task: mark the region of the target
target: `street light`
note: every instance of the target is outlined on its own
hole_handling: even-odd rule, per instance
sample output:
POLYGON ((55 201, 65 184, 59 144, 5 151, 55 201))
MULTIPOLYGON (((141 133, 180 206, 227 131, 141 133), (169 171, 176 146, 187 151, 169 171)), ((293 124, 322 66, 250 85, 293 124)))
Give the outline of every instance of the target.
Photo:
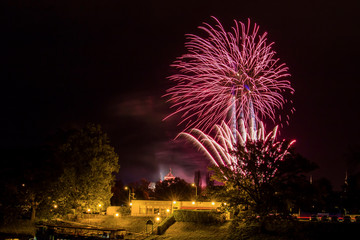
POLYGON ((196 191, 196 194, 195 199, 197 199, 197 187, 195 183, 192 183, 191 186, 195 187, 196 191))
POLYGON ((125 186, 124 188, 125 190, 129 190, 128 194, 129 204, 130 206, 131 199, 130 201, 131 189, 129 187, 125 186))

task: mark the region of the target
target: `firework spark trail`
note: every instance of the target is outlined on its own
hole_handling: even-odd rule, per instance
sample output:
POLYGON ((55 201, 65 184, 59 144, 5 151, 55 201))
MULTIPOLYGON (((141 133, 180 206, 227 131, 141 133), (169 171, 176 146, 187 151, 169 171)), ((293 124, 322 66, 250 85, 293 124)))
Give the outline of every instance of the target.
MULTIPOLYGON (((269 133, 265 137, 264 127, 262 123, 259 124, 259 128, 255 134, 250 134, 246 129, 241 128, 240 132, 236 129, 236 137, 237 141, 234 145, 234 140, 235 138, 229 126, 223 121, 220 126, 216 124, 214 127, 216 133, 215 138, 213 138, 199 129, 192 129, 189 133, 185 132, 181 132, 177 137, 184 137, 189 140, 197 146, 199 150, 203 151, 212 163, 217 166, 223 166, 228 167, 233 171, 242 173, 244 175, 249 174, 243 170, 242 163, 242 159, 234 154, 237 150, 237 146, 242 146, 244 149, 245 155, 248 151, 246 142, 259 143, 259 148, 261 153, 258 157, 257 164, 264 164, 264 159, 266 159, 266 155, 274 158, 274 162, 283 160, 287 153, 289 148, 295 143, 295 139, 286 145, 284 140, 277 143, 276 138, 278 128, 277 126, 269 133)), ((277 172, 276 167, 273 171, 272 176, 277 172)))
POLYGON ((255 24, 251 29, 250 19, 246 24, 235 21, 235 27, 232 28, 232 32, 227 32, 215 17, 216 24, 215 28, 206 23, 198 28, 206 32, 207 38, 189 34, 185 46, 188 52, 180 57, 171 65, 180 71, 168 78, 177 84, 168 90, 166 95, 175 111, 165 119, 179 113, 183 119, 179 124, 185 124, 185 129, 198 128, 208 133, 215 124, 219 124, 223 121, 229 123, 228 114, 232 106, 235 106, 236 119, 244 118, 244 122, 247 127, 251 118, 267 117, 275 121, 275 110, 283 108, 284 100, 282 93, 285 91, 294 92, 287 79, 290 75, 285 64, 279 64, 279 59, 275 59, 275 53, 272 49, 273 43, 267 44, 267 33, 258 36, 259 26, 255 24), (234 102, 230 99, 235 95, 234 102), (253 115, 250 105, 253 106, 253 115))

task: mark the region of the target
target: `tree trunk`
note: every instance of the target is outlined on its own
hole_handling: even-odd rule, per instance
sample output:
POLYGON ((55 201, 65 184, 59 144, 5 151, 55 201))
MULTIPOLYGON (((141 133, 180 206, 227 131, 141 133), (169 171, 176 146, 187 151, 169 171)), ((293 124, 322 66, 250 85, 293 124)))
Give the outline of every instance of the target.
POLYGON ((30 218, 31 222, 33 222, 35 221, 36 213, 36 204, 33 204, 32 209, 31 216, 31 220, 30 218))

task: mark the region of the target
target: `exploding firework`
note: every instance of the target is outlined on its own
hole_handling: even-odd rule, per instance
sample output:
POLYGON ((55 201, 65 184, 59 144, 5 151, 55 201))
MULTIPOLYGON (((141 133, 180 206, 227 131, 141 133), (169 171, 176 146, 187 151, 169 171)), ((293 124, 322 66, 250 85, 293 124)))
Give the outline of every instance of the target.
MULTIPOLYGON (((230 127, 224 122, 219 125, 214 125, 216 133, 215 138, 213 138, 199 129, 192 129, 189 133, 183 132, 178 135, 186 138, 195 144, 210 160, 213 164, 220 168, 225 167, 235 172, 241 172, 244 176, 249 173, 244 170, 243 165, 247 164, 251 161, 259 166, 263 164, 270 164, 264 160, 267 159, 272 159, 273 163, 283 160, 289 149, 295 141, 288 142, 284 140, 282 141, 276 141, 277 127, 266 136, 263 125, 260 121, 258 130, 253 133, 251 129, 247 130, 244 125, 243 120, 240 120, 240 131, 236 130, 236 135, 234 136, 230 127)), ((274 167, 273 174, 278 170, 274 167)))
POLYGON ((212 128, 215 124, 219 124, 223 121, 230 122, 238 129, 237 122, 242 118, 246 126, 255 125, 255 120, 259 121, 259 116, 271 118, 275 123, 275 110, 282 108, 285 101, 282 93, 287 91, 293 94, 293 90, 288 79, 289 75, 287 65, 279 63, 279 59, 275 58, 275 53, 272 49, 273 43, 267 43, 267 33, 258 36, 259 28, 256 24, 251 28, 250 20, 245 24, 235 21, 235 27, 232 28, 232 32, 226 32, 220 22, 215 18, 217 25, 213 27, 206 23, 198 28, 205 32, 206 38, 195 35, 187 35, 187 42, 185 46, 188 52, 177 59, 172 66, 178 69, 178 73, 168 77, 177 84, 168 90, 165 96, 169 97, 175 111, 166 118, 176 114, 181 114, 182 120, 179 124, 186 124, 185 129, 194 128, 201 129, 206 132, 212 128))

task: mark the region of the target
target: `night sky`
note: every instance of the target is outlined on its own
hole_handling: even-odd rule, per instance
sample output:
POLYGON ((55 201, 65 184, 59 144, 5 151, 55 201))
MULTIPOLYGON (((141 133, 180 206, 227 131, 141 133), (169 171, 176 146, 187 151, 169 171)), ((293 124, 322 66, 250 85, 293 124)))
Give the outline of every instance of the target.
MULTIPOLYGON (((101 124, 119 155, 121 168, 118 178, 126 183, 146 178, 155 182, 171 168, 174 174, 192 183, 195 169, 205 171, 209 162, 189 144, 172 140, 182 128, 176 126, 179 119, 173 118, 163 123, 163 118, 172 112, 166 98, 161 97, 172 84, 167 77, 175 72, 169 65, 179 56, 185 53, 185 33, 202 34, 197 28, 203 22, 214 24, 210 16, 216 16, 228 30, 233 26, 233 19, 245 22, 248 18, 260 25, 260 32, 268 31, 268 40, 276 42, 273 47, 281 61, 288 65, 295 94, 292 100, 297 111, 291 116, 290 125, 281 129, 281 137, 295 139, 297 152, 319 165, 320 169, 314 172, 314 178, 327 177, 337 188, 343 183, 346 167, 346 157, 350 146, 359 145, 360 122, 359 106, 360 81, 359 77, 360 35, 359 7, 357 1, 235 1, 115 1, 1 1, 0 6, 0 22, 1 136, 1 149, 43 145, 47 136, 54 134, 57 130, 83 126, 89 122, 101 124)), ((267 126, 268 132, 272 127, 270 122, 267 126)))

